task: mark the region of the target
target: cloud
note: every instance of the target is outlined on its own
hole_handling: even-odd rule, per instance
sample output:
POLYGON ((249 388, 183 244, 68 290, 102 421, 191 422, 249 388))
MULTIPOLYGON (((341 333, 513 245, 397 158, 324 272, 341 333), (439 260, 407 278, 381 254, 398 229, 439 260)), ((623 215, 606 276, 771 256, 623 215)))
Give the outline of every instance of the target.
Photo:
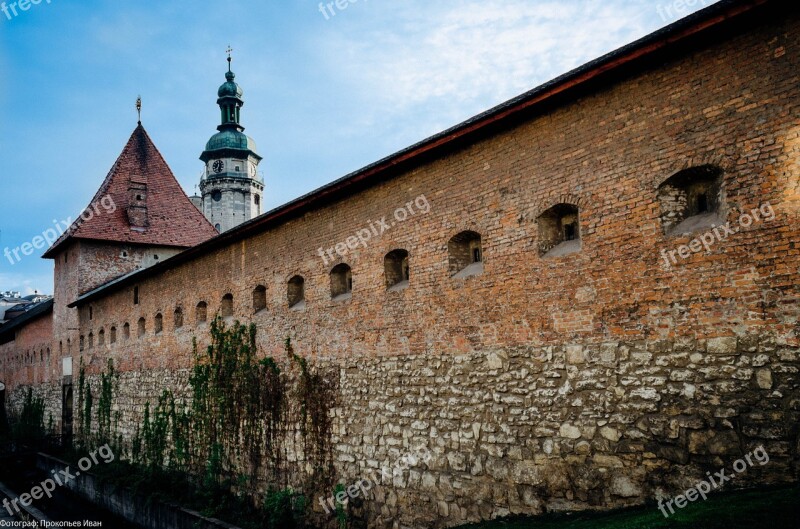
MULTIPOLYGON (((534 2, 517 0, 486 0, 480 2, 463 0, 435 6, 427 2, 425 9, 416 9, 410 5, 379 10, 376 3, 360 7, 394 18, 391 23, 374 21, 379 29, 362 32, 331 29, 323 35, 332 65, 351 86, 363 92, 365 99, 377 100, 373 108, 382 108, 381 120, 392 119, 428 109, 426 121, 437 126, 449 125, 517 95, 639 37, 655 28, 652 9, 633 10, 623 2, 534 2)), ((378 120, 362 117, 359 126, 378 120)), ((335 26, 344 17, 330 23, 335 26)))

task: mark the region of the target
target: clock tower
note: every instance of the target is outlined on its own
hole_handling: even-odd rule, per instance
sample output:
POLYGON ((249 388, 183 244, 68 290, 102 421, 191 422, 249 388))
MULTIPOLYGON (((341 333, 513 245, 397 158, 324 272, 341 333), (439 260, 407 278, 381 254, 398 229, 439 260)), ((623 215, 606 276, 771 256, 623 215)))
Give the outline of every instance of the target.
POLYGON ((257 154, 254 140, 243 133, 244 129, 240 124, 240 110, 243 105, 243 90, 234 80, 236 75, 231 71, 231 58, 229 49, 226 82, 219 88, 217 102, 221 111, 221 123, 217 128, 219 132, 211 137, 200 157, 206 166, 200 184, 201 194, 199 208, 218 232, 224 232, 262 213, 262 198, 264 187, 263 179, 258 175, 258 165, 263 158, 257 154))

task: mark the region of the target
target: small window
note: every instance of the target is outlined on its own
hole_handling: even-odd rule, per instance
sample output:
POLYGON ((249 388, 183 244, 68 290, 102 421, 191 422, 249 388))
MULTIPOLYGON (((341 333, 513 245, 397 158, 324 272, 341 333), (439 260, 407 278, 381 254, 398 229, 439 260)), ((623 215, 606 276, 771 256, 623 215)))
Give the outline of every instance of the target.
POLYGON ((223 296, 220 309, 221 311, 221 317, 226 318, 233 317, 234 312, 233 301, 233 295, 229 293, 223 296))
POLYGON ((222 195, 220 191, 216 191, 212 192, 212 200, 215 202, 220 202, 222 198, 222 195))
POLYGON ((450 275, 457 278, 461 278, 479 274, 483 272, 483 261, 482 242, 480 234, 473 231, 467 231, 459 233, 448 242, 449 262, 449 269, 450 275))
POLYGON ((126 322, 123 326, 123 338, 126 340, 130 339, 130 324, 126 322))
POLYGON ((343 263, 335 266, 330 273, 330 281, 331 295, 332 299, 337 300, 347 299, 351 295, 353 286, 352 271, 349 265, 343 263))
POLYGON ((110 344, 112 344, 116 343, 117 337, 117 331, 115 326, 110 327, 109 336, 109 340, 110 344))
POLYGON ((201 300, 196 307, 196 322, 198 325, 207 322, 207 303, 201 300))
POLYGON ((94 336, 92 332, 91 331, 88 335, 88 349, 93 349, 94 345, 94 336))
POLYGON ((385 280, 387 289, 400 289, 408 286, 409 276, 409 256, 408 251, 401 249, 390 251, 384 258, 385 280))
POLYGON ((289 307, 299 309, 304 307, 305 305, 304 278, 300 276, 294 276, 289 281, 287 287, 287 294, 289 307))
POLYGON ((138 305, 139 303, 139 287, 137 286, 135 286, 133 290, 133 293, 134 305, 138 305))
POLYGON ((539 255, 543 257, 556 257, 580 251, 581 247, 579 221, 579 210, 577 206, 570 204, 557 204, 544 212, 537 218, 538 230, 538 243, 539 255))
POLYGON ((175 329, 179 329, 184 326, 183 325, 183 316, 182 309, 181 307, 177 307, 174 312, 174 327, 175 329))
POLYGON ((89 309, 89 320, 92 320, 93 318, 93 308, 90 304, 89 309))
POLYGON ((100 329, 98 333, 98 346, 104 346, 105 344, 105 333, 104 329, 100 329))
POLYGON ((722 224, 721 219, 725 217, 722 208, 724 201, 722 191, 722 169, 709 165, 704 165, 690 168, 679 172, 669 178, 659 186, 657 194, 661 212, 660 217, 665 234, 670 235, 688 234, 715 224, 722 224))
POLYGON ((157 335, 162 333, 163 329, 163 317, 161 313, 157 313, 155 317, 154 326, 154 331, 157 335))
POLYGON ((218 222, 216 225, 215 223, 215 228, 217 232, 220 232, 221 230, 221 226, 218 222))
POLYGON ((267 290, 265 286, 259 285, 254 289, 253 294, 253 309, 256 313, 265 309, 267 303, 266 296, 267 290))
POLYGON ((138 324, 137 337, 141 338, 145 335, 146 329, 146 321, 144 317, 143 317, 138 320, 138 324))

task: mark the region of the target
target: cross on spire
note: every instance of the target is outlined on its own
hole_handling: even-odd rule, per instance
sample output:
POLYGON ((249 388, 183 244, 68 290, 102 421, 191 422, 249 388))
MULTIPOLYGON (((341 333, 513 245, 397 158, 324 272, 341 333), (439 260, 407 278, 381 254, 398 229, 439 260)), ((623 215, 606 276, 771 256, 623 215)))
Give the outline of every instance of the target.
POLYGON ((138 123, 141 124, 141 113, 142 103, 141 96, 137 96, 136 106, 138 117, 138 123))
POLYGON ((228 56, 227 60, 229 64, 229 71, 231 71, 232 53, 234 50, 230 47, 232 46, 228 45, 226 52, 228 56))

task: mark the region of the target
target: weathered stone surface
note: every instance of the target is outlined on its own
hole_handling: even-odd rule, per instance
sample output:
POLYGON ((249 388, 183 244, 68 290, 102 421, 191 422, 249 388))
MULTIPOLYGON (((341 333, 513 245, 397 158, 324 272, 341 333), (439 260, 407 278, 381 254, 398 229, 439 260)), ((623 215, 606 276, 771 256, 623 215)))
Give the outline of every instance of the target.
POLYGON ((581 437, 581 433, 580 429, 568 423, 564 423, 566 424, 562 424, 559 430, 559 436, 569 439, 577 439, 581 437))
POLYGON ((720 337, 718 338, 712 338, 707 341, 707 351, 709 354, 726 355, 731 355, 736 353, 736 345, 737 341, 736 337, 720 337))
POLYGON ((759 388, 764 389, 772 389, 773 383, 772 371, 769 369, 760 369, 756 371, 756 380, 759 388))

